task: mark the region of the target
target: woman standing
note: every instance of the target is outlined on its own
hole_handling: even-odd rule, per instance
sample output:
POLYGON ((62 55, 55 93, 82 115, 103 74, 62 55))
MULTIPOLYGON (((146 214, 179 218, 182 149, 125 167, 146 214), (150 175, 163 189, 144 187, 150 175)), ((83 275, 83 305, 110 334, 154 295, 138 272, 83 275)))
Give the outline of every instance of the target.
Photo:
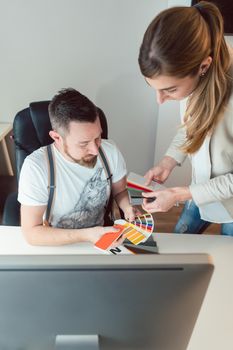
POLYGON ((145 32, 139 55, 139 63, 141 71, 149 85, 156 90, 158 103, 162 103, 168 100, 181 100, 181 113, 182 123, 166 154, 159 164, 148 171, 145 176, 149 183, 153 180, 165 181, 176 166, 182 164, 187 156, 191 158, 192 168, 192 184, 188 187, 174 187, 144 195, 148 197, 156 197, 156 201, 150 202, 144 199, 143 208, 150 212, 167 211, 178 201, 186 201, 184 209, 173 232, 180 233, 202 233, 212 222, 221 223, 221 234, 233 235, 233 62, 231 50, 226 44, 223 33, 223 19, 217 7, 210 3, 202 1, 193 7, 174 7, 161 12, 151 23, 145 32))

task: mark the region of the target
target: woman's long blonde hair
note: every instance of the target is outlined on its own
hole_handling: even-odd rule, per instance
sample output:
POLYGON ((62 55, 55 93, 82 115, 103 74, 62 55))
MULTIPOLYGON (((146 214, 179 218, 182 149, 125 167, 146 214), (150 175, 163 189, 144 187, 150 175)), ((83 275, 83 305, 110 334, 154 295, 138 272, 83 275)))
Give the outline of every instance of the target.
POLYGON ((230 54, 224 38, 223 20, 220 12, 215 5, 201 0, 196 6, 190 7, 176 7, 168 9, 160 13, 151 23, 145 32, 139 55, 139 63, 142 74, 146 77, 151 78, 155 77, 161 74, 165 75, 174 76, 182 78, 186 76, 196 76, 200 71, 200 67, 203 60, 210 56, 212 57, 212 62, 208 70, 205 75, 200 77, 198 85, 189 97, 186 112, 184 118, 184 126, 186 130, 187 137, 185 142, 181 148, 183 152, 191 154, 195 152, 199 149, 207 135, 211 135, 222 115, 228 103, 232 89, 232 58, 230 54))

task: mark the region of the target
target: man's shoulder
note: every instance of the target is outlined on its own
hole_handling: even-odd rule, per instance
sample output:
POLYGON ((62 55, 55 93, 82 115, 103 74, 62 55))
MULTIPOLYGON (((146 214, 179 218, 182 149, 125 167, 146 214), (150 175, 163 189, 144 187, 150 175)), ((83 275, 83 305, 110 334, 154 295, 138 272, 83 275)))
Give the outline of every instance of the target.
POLYGON ((44 163, 46 160, 45 156, 46 152, 47 146, 43 146, 45 147, 41 147, 34 151, 25 158, 26 163, 27 162, 39 164, 44 163))
POLYGON ((121 166, 125 167, 125 163, 124 158, 121 152, 117 146, 114 141, 110 140, 103 140, 101 146, 103 151, 106 156, 106 158, 109 162, 111 167, 121 167, 121 166))
POLYGON ((116 144, 113 140, 109 139, 102 139, 101 146, 102 149, 107 153, 115 152, 118 151, 118 148, 116 144))

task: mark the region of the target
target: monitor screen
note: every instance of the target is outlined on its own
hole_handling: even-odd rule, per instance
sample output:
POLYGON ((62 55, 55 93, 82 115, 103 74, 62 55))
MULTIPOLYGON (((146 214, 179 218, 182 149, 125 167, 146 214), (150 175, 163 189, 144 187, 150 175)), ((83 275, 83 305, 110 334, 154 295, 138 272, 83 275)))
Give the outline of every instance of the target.
POLYGON ((136 349, 153 350, 186 350, 212 274, 213 266, 208 255, 202 254, 166 254, 150 255, 124 255, 119 256, 97 255, 23 256, 0 256, 0 349, 13 350, 67 350, 71 349, 128 350, 136 349))

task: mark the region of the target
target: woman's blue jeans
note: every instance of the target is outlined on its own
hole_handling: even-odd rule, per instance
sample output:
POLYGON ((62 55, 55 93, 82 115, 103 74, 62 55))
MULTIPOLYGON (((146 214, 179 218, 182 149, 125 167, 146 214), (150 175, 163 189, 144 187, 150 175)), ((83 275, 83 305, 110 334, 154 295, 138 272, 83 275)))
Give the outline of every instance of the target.
MULTIPOLYGON (((198 207, 197 207, 193 201, 187 201, 185 204, 184 208, 174 230, 174 233, 183 233, 200 234, 204 232, 207 227, 212 223, 208 222, 201 219, 198 207)), ((222 235, 226 235, 233 236, 233 222, 231 223, 225 223, 221 224, 221 233, 222 235)))

